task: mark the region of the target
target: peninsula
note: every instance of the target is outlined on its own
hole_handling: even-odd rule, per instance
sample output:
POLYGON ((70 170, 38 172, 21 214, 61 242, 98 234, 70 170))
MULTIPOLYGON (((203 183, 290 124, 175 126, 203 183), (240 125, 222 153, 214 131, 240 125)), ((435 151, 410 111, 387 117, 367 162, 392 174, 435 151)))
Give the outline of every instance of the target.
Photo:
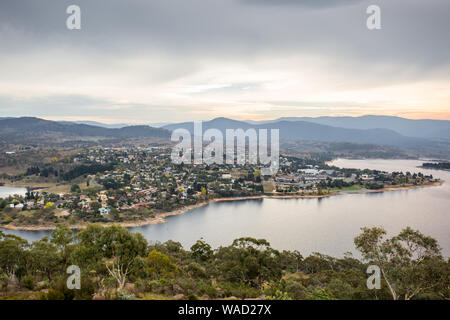
POLYGON ((422 173, 394 172, 340 168, 328 165, 323 158, 300 158, 289 156, 280 156, 280 169, 276 175, 264 176, 257 165, 230 165, 226 164, 200 165, 173 164, 170 159, 170 149, 163 147, 149 147, 117 148, 96 147, 82 149, 69 155, 55 154, 48 163, 28 167, 20 174, 6 177, 1 181, 6 186, 27 187, 27 193, 20 195, 10 195, 0 200, 0 228, 28 230, 50 230, 62 225, 74 229, 84 228, 88 223, 119 224, 126 227, 140 226, 149 224, 164 223, 166 217, 181 214, 212 202, 270 198, 318 198, 350 193, 382 192, 440 185, 443 181, 422 173))

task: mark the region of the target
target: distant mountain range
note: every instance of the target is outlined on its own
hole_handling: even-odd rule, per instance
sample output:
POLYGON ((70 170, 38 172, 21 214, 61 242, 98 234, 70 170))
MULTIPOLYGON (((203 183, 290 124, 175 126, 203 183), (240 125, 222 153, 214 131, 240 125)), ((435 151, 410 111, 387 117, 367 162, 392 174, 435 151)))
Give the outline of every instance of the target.
POLYGON ((87 125, 100 127, 114 129, 119 129, 125 127, 130 126, 130 124, 121 123, 113 124, 109 124, 93 121, 58 121, 59 123, 64 124, 83 124, 87 125))
MULTIPOLYGON (((226 129, 280 129, 280 139, 294 141, 347 142, 354 143, 383 145, 419 149, 434 149, 450 153, 450 121, 438 120, 411 120, 397 117, 375 116, 365 116, 361 117, 330 117, 308 118, 282 118, 270 121, 239 121, 226 118, 218 118, 203 122, 203 131, 212 128, 220 129, 224 134, 226 129)), ((19 143, 24 141, 49 140, 53 139, 63 141, 80 139, 97 140, 107 138, 151 137, 170 138, 170 131, 179 128, 184 128, 193 133, 193 122, 170 124, 157 128, 145 125, 129 126, 122 124, 107 125, 97 122, 84 121, 79 123, 64 121, 52 121, 31 117, 24 117, 20 118, 0 118, 0 140, 19 143)))
MULTIPOLYGON (((202 122, 203 130, 214 128, 218 129, 224 133, 226 129, 234 129, 241 128, 245 130, 250 128, 259 129, 280 129, 280 139, 293 140, 309 140, 335 142, 346 142, 397 146, 410 147, 421 147, 432 144, 437 144, 438 142, 431 139, 408 137, 390 129, 381 128, 363 129, 358 129, 344 128, 304 121, 289 120, 282 120, 250 123, 245 121, 238 121, 225 118, 217 118, 210 121, 202 122)), ((180 123, 163 126, 164 129, 173 130, 179 128, 183 128, 193 132, 193 122, 180 123)))
MULTIPOLYGON (((91 121, 86 120, 82 121, 58 121, 59 123, 66 124, 84 124, 93 126, 97 126, 107 128, 120 128, 132 126, 137 126, 132 124, 122 123, 108 124, 95 121, 91 121)), ((165 122, 163 124, 161 121, 160 123, 140 124, 138 125, 145 125, 157 128, 159 128, 170 123, 165 122)))
MULTIPOLYGON (((327 116, 319 117, 284 117, 272 120, 260 121, 247 120, 243 121, 238 121, 239 123, 246 122, 253 125, 258 125, 274 123, 285 121, 296 122, 301 121, 340 128, 365 130, 366 129, 388 129, 396 132, 404 136, 422 138, 450 139, 450 120, 431 120, 425 119, 415 120, 392 116, 366 115, 365 116, 353 117, 344 116, 340 117, 331 117, 327 116)), ((126 123, 108 124, 92 121, 58 121, 61 123, 71 123, 84 124, 108 128, 120 128, 132 125, 126 123)), ((150 123, 149 126, 158 128, 161 127, 172 128, 177 124, 160 122, 158 123, 150 123)))
POLYGON ((87 138, 119 138, 142 137, 151 137, 170 138, 170 133, 167 129, 155 128, 143 125, 139 126, 130 126, 119 128, 106 128, 92 125, 52 121, 31 117, 22 117, 20 118, 12 118, 0 119, 0 139, 9 142, 15 142, 17 143, 31 141, 38 141, 44 139, 51 139, 63 141, 87 138))
POLYGON ((282 121, 304 121, 318 124, 351 129, 387 129, 395 131, 405 136, 425 138, 439 138, 450 139, 450 121, 446 120, 429 120, 427 119, 415 120, 392 116, 366 115, 365 116, 355 117, 328 117, 328 116, 312 118, 313 117, 287 117, 266 121, 248 121, 253 124, 264 124, 282 121))

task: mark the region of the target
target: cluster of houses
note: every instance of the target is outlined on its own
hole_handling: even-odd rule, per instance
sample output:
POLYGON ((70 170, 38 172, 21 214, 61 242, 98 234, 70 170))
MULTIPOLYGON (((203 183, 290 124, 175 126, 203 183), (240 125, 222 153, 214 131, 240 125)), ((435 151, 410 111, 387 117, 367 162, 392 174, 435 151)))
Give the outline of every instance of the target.
MULTIPOLYGON (((280 171, 275 175, 262 177, 258 165, 186 165, 174 164, 170 158, 170 149, 157 147, 147 148, 97 148, 87 149, 73 157, 72 161, 77 164, 115 163, 113 170, 86 176, 90 186, 83 190, 79 189, 69 194, 54 194, 42 193, 30 199, 26 197, 18 198, 8 204, 11 209, 27 209, 51 207, 66 209, 70 213, 82 211, 103 215, 109 215, 113 209, 118 212, 144 208, 162 208, 169 203, 183 204, 195 202, 209 195, 216 197, 260 194, 264 192, 296 192, 301 191, 316 192, 319 184, 325 181, 341 180, 349 184, 377 182, 378 174, 342 171, 335 168, 331 169, 322 162, 306 164, 300 159, 280 157, 280 171), (263 188, 268 185, 272 188, 263 188)), ((378 175, 388 176, 387 172, 382 172, 378 175)))

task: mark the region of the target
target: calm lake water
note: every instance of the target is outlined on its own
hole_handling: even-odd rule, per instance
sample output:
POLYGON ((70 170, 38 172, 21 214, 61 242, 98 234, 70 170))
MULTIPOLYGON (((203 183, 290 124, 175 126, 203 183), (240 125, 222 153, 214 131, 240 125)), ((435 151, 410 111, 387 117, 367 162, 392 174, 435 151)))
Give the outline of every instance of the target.
POLYGON ((15 195, 15 194, 24 196, 27 190, 26 188, 18 187, 12 187, 0 186, 0 198, 7 198, 7 197, 15 195))
MULTIPOLYGON (((267 239, 274 248, 281 249, 299 250, 304 256, 314 251, 338 257, 349 251, 357 255, 352 239, 360 233, 360 228, 366 226, 383 226, 390 235, 397 233, 404 227, 409 226, 437 239, 443 249, 443 255, 450 257, 450 183, 445 183, 441 186, 437 187, 366 194, 348 194, 319 199, 269 199, 214 203, 178 216, 167 217, 167 223, 131 228, 135 232, 140 232, 150 241, 165 241, 170 239, 181 242, 185 248, 189 248, 195 241, 202 237, 214 247, 231 244, 234 239, 246 236, 267 239)), ((426 172, 450 182, 450 172, 415 168, 423 162, 414 160, 341 160, 333 161, 334 165, 341 167, 364 168, 394 171, 426 172)), ((13 231, 13 233, 30 240, 37 240, 49 232, 13 231)))

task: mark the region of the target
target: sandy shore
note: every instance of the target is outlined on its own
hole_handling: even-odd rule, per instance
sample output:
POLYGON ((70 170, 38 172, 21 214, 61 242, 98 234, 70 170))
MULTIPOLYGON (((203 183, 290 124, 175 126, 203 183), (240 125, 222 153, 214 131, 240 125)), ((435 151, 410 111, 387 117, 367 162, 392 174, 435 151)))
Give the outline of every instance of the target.
MULTIPOLYGON (((441 180, 426 185, 390 187, 374 190, 364 189, 352 191, 341 191, 320 195, 303 195, 299 194, 289 195, 264 195, 241 197, 234 197, 210 199, 196 204, 188 206, 172 211, 158 213, 153 217, 137 221, 121 222, 99 223, 103 226, 108 226, 113 224, 117 224, 127 228, 143 226, 167 222, 166 217, 180 215, 192 210, 205 206, 209 204, 219 202, 265 199, 278 199, 301 198, 322 198, 346 194, 355 194, 376 193, 423 188, 436 186, 440 186, 445 182, 441 180)), ((30 231, 44 231, 56 229, 57 225, 38 225, 22 226, 6 225, 0 227, 4 229, 30 231)), ((88 223, 84 224, 77 224, 67 226, 71 229, 85 229, 88 223)))

